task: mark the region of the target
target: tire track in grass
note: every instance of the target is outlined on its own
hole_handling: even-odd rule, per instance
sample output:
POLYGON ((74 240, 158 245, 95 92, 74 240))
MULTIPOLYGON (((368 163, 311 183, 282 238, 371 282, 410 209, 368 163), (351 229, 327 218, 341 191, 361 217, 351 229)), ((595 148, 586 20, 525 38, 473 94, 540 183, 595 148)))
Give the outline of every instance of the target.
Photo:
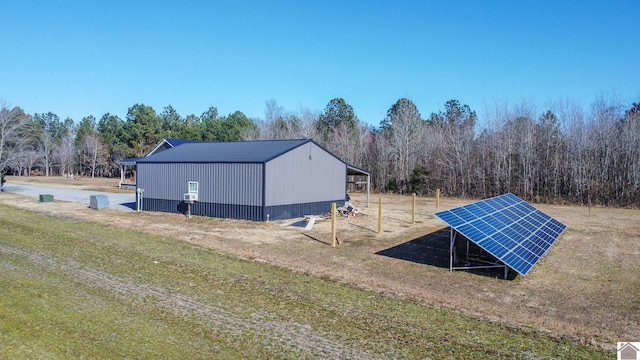
MULTIPOLYGON (((351 359, 373 359, 378 357, 371 354, 340 343, 328 340, 329 333, 313 330, 310 325, 288 322, 275 321, 268 313, 256 312, 247 317, 243 317, 227 309, 221 305, 214 305, 203 303, 192 297, 183 294, 173 293, 160 286, 148 284, 137 284, 128 279, 112 275, 83 265, 74 261, 60 262, 46 255, 27 252, 4 244, 0 244, 0 255, 4 253, 20 256, 36 265, 54 270, 61 270, 79 280, 90 281, 91 285, 119 293, 127 297, 134 297, 151 298, 159 306, 185 317, 196 316, 203 318, 219 332, 238 336, 244 333, 256 334, 265 340, 265 344, 268 348, 274 342, 287 349, 300 350, 308 356, 320 358, 351 359)), ((7 263, 1 262, 0 268, 12 268, 7 263)))

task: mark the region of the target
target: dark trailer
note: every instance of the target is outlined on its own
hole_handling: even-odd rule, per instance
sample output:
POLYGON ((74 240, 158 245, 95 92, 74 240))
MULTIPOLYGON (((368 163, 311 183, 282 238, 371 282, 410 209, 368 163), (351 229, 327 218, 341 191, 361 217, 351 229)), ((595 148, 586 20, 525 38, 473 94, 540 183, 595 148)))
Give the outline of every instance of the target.
POLYGON ((189 205, 191 215, 264 221, 284 219, 329 212, 333 203, 345 202, 347 175, 361 175, 369 177, 369 173, 349 165, 309 139, 296 140, 245 141, 237 142, 202 142, 186 143, 140 159, 136 159, 137 176, 136 185, 140 199, 139 203, 143 210, 179 213, 184 213, 189 205))

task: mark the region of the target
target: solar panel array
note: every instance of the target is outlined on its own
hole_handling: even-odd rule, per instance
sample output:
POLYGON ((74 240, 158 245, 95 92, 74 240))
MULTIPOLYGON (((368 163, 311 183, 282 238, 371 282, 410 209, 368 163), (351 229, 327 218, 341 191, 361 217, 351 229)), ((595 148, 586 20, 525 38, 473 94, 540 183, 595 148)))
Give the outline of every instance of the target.
POLYGON ((435 213, 436 216, 445 222, 458 232, 523 276, 545 255, 553 244, 565 230, 566 226, 514 195, 509 193, 452 209, 435 213))

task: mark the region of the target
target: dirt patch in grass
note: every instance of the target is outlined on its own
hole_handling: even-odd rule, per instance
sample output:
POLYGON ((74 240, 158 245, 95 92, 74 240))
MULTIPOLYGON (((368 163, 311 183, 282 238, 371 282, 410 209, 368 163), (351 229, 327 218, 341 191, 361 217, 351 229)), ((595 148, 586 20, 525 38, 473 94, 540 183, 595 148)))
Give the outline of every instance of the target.
MULTIPOLYGON (((452 309, 461 313, 517 327, 532 328, 562 337, 571 337, 585 343, 613 345, 618 341, 640 339, 640 232, 640 211, 636 210, 540 205, 535 206, 566 224, 568 230, 526 277, 518 276, 511 280, 501 280, 499 271, 490 276, 464 272, 448 272, 448 250, 441 245, 448 235, 445 224, 433 216, 436 201, 432 198, 419 198, 417 202, 416 223, 411 225, 411 196, 383 195, 383 233, 377 234, 378 195, 372 195, 369 209, 364 194, 351 194, 352 202, 362 210, 358 217, 339 217, 337 234, 341 244, 336 249, 330 246, 331 221, 320 221, 310 230, 283 222, 266 223, 197 217, 189 219, 181 215, 161 213, 125 213, 112 210, 92 210, 83 205, 57 201, 53 204, 39 204, 36 200, 2 192, 0 199, 2 203, 60 217, 98 222, 116 227, 137 230, 174 238, 261 262, 350 284, 393 296, 452 309)), ((80 185, 68 185, 68 179, 57 178, 61 186, 87 186, 108 191, 117 188, 117 180, 105 179, 87 181, 79 180, 80 185)), ((457 199, 441 199, 441 208, 445 209, 471 202, 457 199)), ((56 178, 45 179, 47 186, 54 186, 56 178)), ((33 177, 29 183, 37 183, 42 177, 33 177)))

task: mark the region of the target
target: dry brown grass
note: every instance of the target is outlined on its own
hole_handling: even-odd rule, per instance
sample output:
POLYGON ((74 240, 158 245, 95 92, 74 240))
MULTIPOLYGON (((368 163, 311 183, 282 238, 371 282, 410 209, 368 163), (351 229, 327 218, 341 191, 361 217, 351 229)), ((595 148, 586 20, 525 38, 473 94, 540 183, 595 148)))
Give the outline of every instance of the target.
MULTIPOLYGON (((352 194, 352 202, 361 208, 361 215, 353 218, 340 218, 338 222, 338 237, 342 244, 336 248, 329 247, 330 221, 320 221, 309 231, 293 226, 281 226, 282 222, 263 223, 195 217, 188 219, 181 215, 160 213, 126 213, 113 210, 92 210, 81 204, 58 202, 51 204, 38 204, 36 199, 25 200, 16 195, 3 193, 0 199, 3 203, 61 217, 92 221, 171 237, 277 266, 332 279, 394 296, 453 309, 462 313, 518 327, 528 327, 558 335, 601 344, 614 344, 618 341, 634 341, 640 338, 640 210, 575 207, 552 205, 535 206, 569 226, 568 230, 526 277, 519 276, 507 281, 492 277, 463 272, 450 272, 444 267, 425 265, 442 254, 440 250, 427 246, 438 235, 431 235, 445 228, 444 223, 434 217, 435 203, 433 198, 418 198, 416 224, 411 225, 411 197, 383 194, 383 234, 376 234, 378 195, 372 195, 370 208, 366 208, 364 194, 352 194), (411 254, 405 258, 378 255, 399 248, 411 254)), ((117 189, 117 179, 87 179, 75 180, 36 177, 27 179, 31 183, 45 182, 49 186, 55 185, 107 190, 117 189)), ((470 201, 454 199, 441 199, 442 209, 464 204, 470 201)), ((10 183, 23 179, 9 178, 10 183)))

